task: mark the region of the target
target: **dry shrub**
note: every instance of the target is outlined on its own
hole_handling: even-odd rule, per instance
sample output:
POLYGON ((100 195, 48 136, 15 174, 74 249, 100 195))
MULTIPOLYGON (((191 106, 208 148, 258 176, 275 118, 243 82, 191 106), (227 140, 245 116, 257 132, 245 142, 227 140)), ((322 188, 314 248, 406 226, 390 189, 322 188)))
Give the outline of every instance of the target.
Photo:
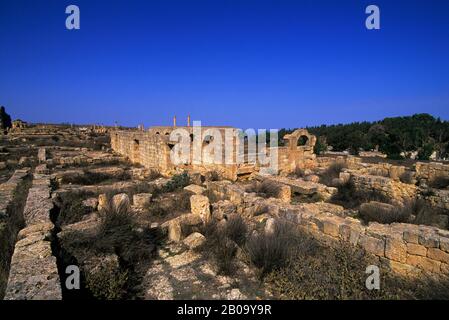
POLYGON ((243 246, 246 240, 247 228, 245 223, 241 217, 237 215, 229 218, 224 225, 219 225, 215 219, 204 226, 201 231, 206 238, 205 243, 201 246, 200 250, 209 255, 215 260, 219 269, 219 273, 230 275, 235 272, 235 261, 234 261, 239 245, 243 246))
POLYGON ((248 241, 246 245, 246 251, 252 264, 259 269, 261 277, 276 269, 284 266, 288 261, 294 249, 297 245, 296 228, 292 223, 284 220, 276 220, 274 226, 274 233, 264 233, 252 236, 248 241))
POLYGON ((380 290, 367 290, 365 282, 367 278, 366 269, 368 265, 377 265, 374 259, 364 251, 345 243, 339 243, 334 248, 323 246, 316 240, 303 233, 301 237, 303 245, 299 246, 286 265, 281 268, 276 269, 265 277, 264 281, 269 290, 274 294, 275 298, 298 300, 306 299, 329 300, 339 300, 392 299, 449 299, 449 282, 447 278, 435 278, 423 276, 417 279, 402 278, 387 269, 381 268, 381 277, 380 290))
POLYGON ((325 185, 332 186, 333 182, 334 179, 339 178, 340 173, 346 168, 347 168, 347 165, 345 161, 334 161, 320 176, 320 182, 325 185))
POLYGON ((160 172, 158 170, 154 169, 150 169, 148 173, 148 179, 151 181, 155 180, 161 177, 162 176, 160 172))
POLYGON ((385 203, 390 203, 391 199, 386 196, 382 193, 376 190, 372 191, 362 191, 358 190, 352 180, 350 180, 338 186, 338 192, 331 198, 331 202, 341 205, 347 208, 354 208, 359 206, 360 204, 369 202, 374 201, 385 203))
POLYGON ((429 186, 433 188, 440 189, 444 189, 448 187, 449 187, 449 177, 440 175, 435 177, 429 181, 429 186))
POLYGON ((413 184, 414 180, 413 173, 410 171, 404 171, 400 176, 399 178, 401 182, 408 184, 413 184))
POLYGON ((291 176, 299 178, 303 178, 305 177, 305 173, 304 169, 301 169, 303 168, 297 166, 293 171, 291 174, 291 176))
POLYGON ((413 211, 412 205, 408 204, 401 207, 395 206, 391 207, 382 203, 371 202, 369 205, 363 205, 360 207, 359 214, 362 219, 365 223, 374 222, 383 223, 381 224, 402 223, 409 222, 413 211))
POLYGON ((254 192, 266 198, 275 197, 273 198, 278 197, 281 190, 281 189, 280 185, 275 182, 268 180, 263 180, 260 184, 260 182, 255 181, 247 188, 247 192, 254 192))
POLYGON ((71 176, 69 177, 65 177, 62 179, 62 183, 66 184, 89 185, 96 185, 102 183, 108 182, 119 181, 129 180, 131 177, 129 173, 125 171, 119 174, 114 175, 106 173, 97 172, 86 170, 84 170, 82 175, 71 176))

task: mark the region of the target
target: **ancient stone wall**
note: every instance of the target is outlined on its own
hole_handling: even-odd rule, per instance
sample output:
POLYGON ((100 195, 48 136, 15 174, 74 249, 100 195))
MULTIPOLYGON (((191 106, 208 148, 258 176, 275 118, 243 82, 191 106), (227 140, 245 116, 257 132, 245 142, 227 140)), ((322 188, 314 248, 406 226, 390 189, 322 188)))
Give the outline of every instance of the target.
MULTIPOLYGON (((193 162, 193 144, 190 149, 190 160, 183 164, 174 166, 170 158, 170 151, 176 143, 169 141, 170 133, 178 127, 152 127, 147 132, 139 131, 117 131, 111 132, 111 146, 114 151, 129 158, 132 162, 141 164, 146 167, 156 169, 167 175, 180 170, 193 170, 202 173, 210 171, 217 171, 222 177, 232 180, 236 180, 238 176, 256 171, 268 165, 250 161, 247 153, 245 153, 245 160, 242 164, 237 161, 237 153, 240 147, 236 129, 225 127, 202 127, 202 137, 207 138, 207 130, 218 130, 223 138, 221 146, 222 154, 217 157, 221 159, 221 163, 214 163, 215 154, 210 154, 203 149, 201 163, 193 162), (232 146, 232 159, 225 164, 225 132, 228 128, 233 130, 232 146)), ((286 147, 268 148, 268 155, 277 152, 278 156, 278 169, 282 172, 290 172, 297 167, 308 168, 313 167, 315 163, 315 155, 312 150, 316 141, 315 136, 311 135, 305 130, 300 129, 286 136, 286 147), (304 141, 304 145, 298 145, 298 141, 304 141)), ((193 133, 193 127, 181 127, 186 130, 193 133)), ((206 146, 208 142, 202 141, 202 147, 206 146)))
POLYGON ((434 162, 425 163, 421 162, 417 162, 415 166, 416 173, 416 177, 419 181, 420 180, 430 181, 437 177, 444 177, 449 178, 449 164, 445 164, 434 162))
MULTIPOLYGON (((367 193, 372 192, 378 192, 382 194, 386 197, 393 200, 397 200, 399 202, 404 203, 417 197, 417 193, 418 191, 415 185, 403 183, 399 181, 394 180, 390 178, 379 176, 367 175, 351 172, 349 171, 351 180, 354 184, 356 188, 361 192, 367 193)), ((339 177, 345 176, 345 171, 339 177)), ((343 178, 347 180, 347 177, 343 178)))
POLYGON ((403 274, 415 274, 423 271, 431 273, 449 275, 449 231, 433 227, 400 223, 387 224, 371 223, 365 226, 361 221, 341 214, 343 208, 329 203, 291 204, 286 203, 280 199, 264 199, 245 192, 242 188, 237 185, 223 181, 209 182, 206 188, 221 200, 212 206, 217 210, 212 212, 212 216, 217 216, 217 211, 221 210, 226 207, 231 211, 243 214, 253 214, 257 207, 266 206, 266 212, 273 216, 282 217, 298 225, 318 239, 330 245, 335 245, 342 241, 360 247, 378 258, 379 263, 389 267, 394 271, 403 274))
POLYGON ((14 205, 16 191, 20 188, 25 178, 29 174, 29 170, 26 169, 16 170, 16 171, 8 181, 0 185, 0 263, 0 298, 2 297, 5 289, 9 271, 9 264, 13 251, 17 233, 20 227, 19 224, 21 211, 18 213, 14 205))
POLYGON ((24 211, 24 216, 26 227, 19 232, 18 238, 12 259, 5 299, 10 300, 28 300, 35 299, 40 300, 44 299, 55 300, 62 299, 62 294, 56 260, 52 253, 51 241, 53 236, 53 232, 54 226, 50 218, 51 211, 53 204, 51 198, 50 179, 49 175, 34 174, 33 184, 29 192, 24 211))

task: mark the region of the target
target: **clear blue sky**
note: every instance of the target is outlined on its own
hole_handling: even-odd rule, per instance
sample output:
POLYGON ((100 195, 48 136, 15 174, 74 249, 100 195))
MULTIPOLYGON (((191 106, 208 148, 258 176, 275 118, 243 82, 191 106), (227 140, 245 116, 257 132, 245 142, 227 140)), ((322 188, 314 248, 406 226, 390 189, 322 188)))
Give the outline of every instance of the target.
POLYGON ((385 1, 343 0, 284 1, 244 0, 149 0, 145 1, 81 0, 0 0, 0 102, 14 118, 35 122, 113 123, 117 120, 121 125, 168 125, 175 113, 181 125, 188 114, 208 125, 232 125, 237 127, 272 128, 291 127, 359 121, 424 112, 449 120, 449 0, 389 0, 385 1), (370 31, 365 28, 365 7, 376 3, 381 9, 381 31, 370 31), (79 5, 81 13, 81 31, 65 30, 65 7, 70 4, 79 5))

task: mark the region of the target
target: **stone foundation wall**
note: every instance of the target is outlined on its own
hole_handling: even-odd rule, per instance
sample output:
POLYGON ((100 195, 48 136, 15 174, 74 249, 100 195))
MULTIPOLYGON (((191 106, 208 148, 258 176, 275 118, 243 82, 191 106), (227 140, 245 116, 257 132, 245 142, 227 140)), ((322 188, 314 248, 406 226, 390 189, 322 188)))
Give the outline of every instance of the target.
POLYGON ((449 275, 449 231, 431 227, 396 223, 389 225, 384 225, 376 223, 371 223, 367 226, 363 226, 360 221, 349 217, 344 218, 328 213, 318 213, 307 210, 307 205, 299 205, 283 209, 283 216, 287 219, 294 222, 303 227, 321 240, 328 242, 344 241, 360 247, 379 258, 379 263, 386 265, 396 272, 403 274, 409 274, 423 271, 431 273, 449 275))
MULTIPOLYGON (((411 200, 417 197, 418 188, 414 185, 403 183, 399 181, 396 181, 390 178, 379 176, 366 175, 350 172, 344 172, 340 174, 341 178, 349 173, 350 174, 350 178, 353 182, 356 188, 362 192, 378 192, 389 198, 397 201, 403 203, 409 200, 411 200)), ((346 176, 343 180, 347 180, 346 176)))
MULTIPOLYGON (((415 274, 423 271, 431 273, 449 275, 449 231, 427 226, 398 223, 387 225, 376 223, 371 223, 367 226, 362 224, 360 220, 344 216, 342 207, 322 202, 306 204, 289 204, 281 199, 264 199, 243 191, 242 186, 220 181, 207 183, 207 189, 222 200, 214 204, 212 215, 217 217, 217 213, 228 211, 252 215, 258 207, 265 206, 267 214, 284 218, 299 225, 318 239, 330 245, 335 245, 339 242, 343 241, 362 248, 379 259, 379 263, 390 267, 393 271, 403 274, 415 274)), ((261 214, 261 219, 265 216, 261 214)))
POLYGON ((0 262, 2 262, 0 265, 0 298, 2 298, 5 290, 9 271, 9 264, 13 251, 17 233, 20 227, 17 222, 22 219, 16 215, 20 214, 14 210, 13 205, 16 191, 30 172, 26 169, 24 170, 16 170, 10 179, 6 182, 0 185, 0 262))
POLYGON ((435 178, 440 176, 449 178, 449 164, 445 164, 433 162, 428 163, 418 162, 415 166, 416 174, 416 178, 419 180, 431 181, 435 178))
POLYGON ((10 300, 57 300, 62 299, 62 294, 56 260, 52 253, 51 242, 53 236, 52 234, 54 226, 50 218, 50 212, 53 207, 51 198, 50 179, 49 175, 34 174, 33 184, 29 192, 24 212, 26 227, 19 232, 18 238, 12 259, 5 299, 10 300))

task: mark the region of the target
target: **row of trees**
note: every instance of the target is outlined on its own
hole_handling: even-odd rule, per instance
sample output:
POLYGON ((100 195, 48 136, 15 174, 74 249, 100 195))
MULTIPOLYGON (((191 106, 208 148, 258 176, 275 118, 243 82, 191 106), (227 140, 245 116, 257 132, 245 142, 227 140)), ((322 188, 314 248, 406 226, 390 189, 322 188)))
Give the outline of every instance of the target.
MULTIPOLYGON (((317 143, 314 150, 319 154, 326 150, 328 146, 332 146, 334 151, 348 151, 354 154, 358 154, 360 150, 369 151, 377 148, 391 159, 400 159, 416 151, 418 152, 418 159, 427 161, 435 150, 441 159, 449 157, 449 122, 434 117, 428 114, 416 114, 412 116, 388 118, 375 122, 357 122, 349 124, 325 125, 314 127, 308 127, 309 132, 317 136, 317 143)), ((284 135, 293 131, 288 129, 279 130, 280 144, 284 135)))

